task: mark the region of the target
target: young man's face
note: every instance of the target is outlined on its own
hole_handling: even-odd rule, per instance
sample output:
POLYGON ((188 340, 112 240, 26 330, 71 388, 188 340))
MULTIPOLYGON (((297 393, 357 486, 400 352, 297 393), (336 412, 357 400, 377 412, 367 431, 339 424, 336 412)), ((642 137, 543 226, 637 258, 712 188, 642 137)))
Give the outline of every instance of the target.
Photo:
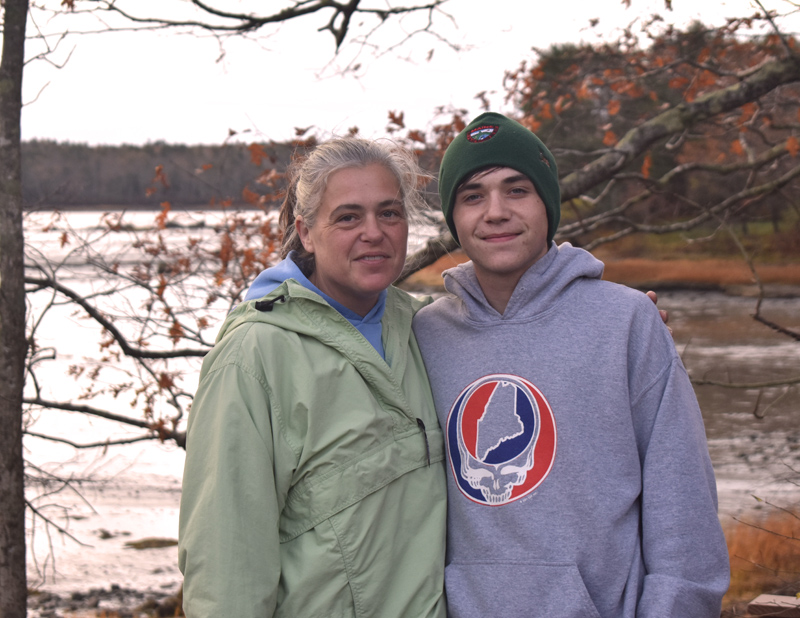
POLYGON ((454 204, 453 219, 461 245, 467 255, 473 262, 479 281, 494 285, 515 286, 526 270, 548 252, 548 221, 545 207, 532 182, 527 176, 511 168, 501 167, 481 172, 470 178, 458 188, 454 204))

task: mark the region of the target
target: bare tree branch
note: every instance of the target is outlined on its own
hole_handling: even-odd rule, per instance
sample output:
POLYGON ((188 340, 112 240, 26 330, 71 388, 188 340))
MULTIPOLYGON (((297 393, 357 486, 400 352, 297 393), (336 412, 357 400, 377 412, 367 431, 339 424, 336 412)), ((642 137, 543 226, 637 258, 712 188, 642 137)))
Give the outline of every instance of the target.
POLYGON ((695 102, 685 102, 664 112, 631 130, 621 139, 613 150, 561 179, 562 201, 570 200, 609 179, 646 150, 653 143, 683 131, 708 118, 735 109, 772 91, 780 85, 800 81, 800 61, 793 57, 785 59, 768 61, 759 70, 738 83, 698 98, 695 102))
MULTIPOLYGON (((338 2, 334 0, 300 0, 271 13, 259 14, 227 11, 200 0, 190 0, 189 4, 193 6, 210 19, 174 19, 165 17, 139 16, 123 8, 117 0, 84 0, 84 2, 95 5, 90 11, 104 11, 121 16, 128 22, 156 28, 187 28, 198 29, 214 33, 245 34, 254 32, 266 26, 280 24, 320 12, 331 11, 331 15, 326 25, 318 29, 322 31, 329 31, 333 35, 337 52, 349 33, 353 15, 358 14, 373 16, 383 23, 390 17, 420 12, 434 12, 448 0, 433 0, 427 3, 383 8, 361 7, 362 0, 350 0, 346 2, 338 2)), ((110 27, 105 31, 116 31, 115 27, 110 27)))
MULTIPOLYGON (((73 404, 69 402, 59 402, 37 398, 24 398, 23 403, 44 408, 73 412, 77 412, 118 422, 124 424, 147 429, 155 433, 153 437, 162 440, 174 440, 178 445, 185 449, 185 433, 169 429, 162 425, 113 413, 95 408, 90 406, 73 404)), ((104 447, 105 442, 96 444, 104 447)))
POLYGON ((691 378, 691 383, 697 386, 709 385, 735 389, 748 390, 752 390, 784 386, 796 384, 800 384, 800 376, 776 380, 772 380, 760 382, 744 383, 738 383, 698 378, 691 378))
POLYGON ((179 349, 168 351, 150 351, 145 349, 133 347, 127 339, 110 320, 105 317, 98 309, 86 301, 86 297, 62 285, 52 278, 46 277, 41 278, 31 277, 25 277, 25 283, 42 287, 52 288, 68 298, 83 309, 114 338, 126 356, 144 359, 161 359, 195 357, 203 357, 209 350, 189 349, 179 349))
POLYGON ((158 436, 151 434, 128 439, 113 440, 109 440, 91 443, 86 443, 80 444, 66 439, 30 431, 23 431, 27 435, 50 441, 66 444, 77 449, 104 448, 117 445, 125 445, 145 441, 152 441, 158 439, 158 436))
POLYGON ((27 508, 39 518, 45 522, 49 526, 51 526, 59 532, 69 538, 76 543, 84 547, 91 547, 91 545, 84 543, 70 533, 64 528, 53 521, 41 512, 41 510, 36 508, 30 501, 26 499, 25 502, 27 508))
POLYGON ((406 264, 396 284, 405 280, 412 274, 433 263, 441 257, 457 249, 458 246, 449 231, 445 233, 430 239, 425 243, 424 247, 408 257, 406 264))

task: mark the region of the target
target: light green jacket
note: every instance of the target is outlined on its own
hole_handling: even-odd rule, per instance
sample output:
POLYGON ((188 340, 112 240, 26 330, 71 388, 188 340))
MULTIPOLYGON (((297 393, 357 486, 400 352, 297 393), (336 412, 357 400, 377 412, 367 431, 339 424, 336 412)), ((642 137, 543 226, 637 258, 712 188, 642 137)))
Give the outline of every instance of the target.
POLYGON ((245 302, 229 315, 203 367, 189 422, 180 519, 179 565, 184 575, 184 606, 187 618, 256 617, 445 617, 443 586, 446 496, 443 444, 424 367, 411 327, 412 315, 424 304, 390 287, 382 324, 386 362, 351 324, 320 297, 290 279, 261 300, 245 302))

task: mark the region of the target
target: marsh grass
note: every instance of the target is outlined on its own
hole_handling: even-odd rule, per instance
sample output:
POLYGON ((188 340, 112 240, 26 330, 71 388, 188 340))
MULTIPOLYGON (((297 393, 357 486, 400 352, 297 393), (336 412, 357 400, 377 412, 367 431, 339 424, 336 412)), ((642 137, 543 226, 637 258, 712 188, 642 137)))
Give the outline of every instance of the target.
POLYGON ((727 542, 731 565, 731 585, 723 601, 723 607, 727 608, 751 601, 761 593, 777 593, 792 596, 800 592, 800 508, 786 509, 772 507, 769 512, 759 516, 748 515, 733 519, 723 526, 727 542))
MULTIPOLYGON (((595 255, 605 262, 604 279, 636 287, 655 288, 667 286, 703 289, 715 289, 738 285, 753 285, 753 277, 745 261, 740 258, 665 258, 661 259, 645 258, 620 258, 603 251, 596 251, 595 255)), ((442 288, 442 271, 468 260, 461 250, 441 258, 434 264, 411 276, 403 285, 407 290, 442 288)), ((757 270, 763 283, 770 284, 800 285, 800 260, 783 264, 757 264, 757 270)))
MULTIPOLYGON (((744 260, 728 259, 679 259, 659 260, 635 258, 622 259, 602 258, 606 263, 604 279, 637 287, 648 286, 678 285, 703 289, 713 289, 736 285, 754 285, 754 280, 751 272, 744 260)), ((757 271, 762 282, 766 284, 775 284, 800 285, 800 262, 796 263, 780 265, 775 264, 757 265, 757 271)))
MULTIPOLYGON (((670 287, 687 287, 699 289, 714 289, 754 284, 753 276, 739 248, 727 234, 719 230, 707 229, 703 234, 698 230, 691 239, 684 233, 631 235, 595 249, 592 253, 606 264, 604 279, 641 288, 670 287)), ((749 223, 746 234, 740 237, 764 284, 800 285, 800 218, 785 223, 777 233, 769 222, 749 223)), ((441 272, 468 260, 461 251, 457 250, 407 279, 402 286, 410 290, 442 288, 441 272)))
MULTIPOLYGON (((656 260, 687 259, 730 259, 741 260, 741 249, 726 231, 711 226, 689 232, 676 232, 661 234, 635 234, 621 238, 609 244, 598 247, 593 253, 602 259, 607 258, 625 259, 630 258, 644 258, 656 260)), ((751 222, 744 228, 735 225, 733 230, 751 258, 759 265, 797 263, 800 259, 800 219, 793 215, 791 220, 784 221, 777 232, 769 221, 751 222)))

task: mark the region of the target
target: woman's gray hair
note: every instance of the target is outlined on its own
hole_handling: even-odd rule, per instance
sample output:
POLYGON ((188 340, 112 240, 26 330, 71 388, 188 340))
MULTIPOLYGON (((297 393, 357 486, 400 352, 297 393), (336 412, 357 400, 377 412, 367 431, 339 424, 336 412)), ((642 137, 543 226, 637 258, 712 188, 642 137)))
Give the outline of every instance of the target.
POLYGON ((283 234, 281 257, 285 258, 291 250, 297 251, 295 261, 307 277, 315 270, 314 255, 306 251, 301 242, 295 226, 296 217, 301 215, 307 227, 313 228, 329 178, 334 173, 343 169, 364 167, 379 163, 392 173, 397 180, 407 222, 415 221, 425 205, 421 192, 422 187, 431 177, 420 168, 413 153, 389 140, 371 140, 349 137, 333 139, 318 146, 305 157, 292 162, 287 172, 288 184, 286 196, 280 210, 279 226, 283 234))

